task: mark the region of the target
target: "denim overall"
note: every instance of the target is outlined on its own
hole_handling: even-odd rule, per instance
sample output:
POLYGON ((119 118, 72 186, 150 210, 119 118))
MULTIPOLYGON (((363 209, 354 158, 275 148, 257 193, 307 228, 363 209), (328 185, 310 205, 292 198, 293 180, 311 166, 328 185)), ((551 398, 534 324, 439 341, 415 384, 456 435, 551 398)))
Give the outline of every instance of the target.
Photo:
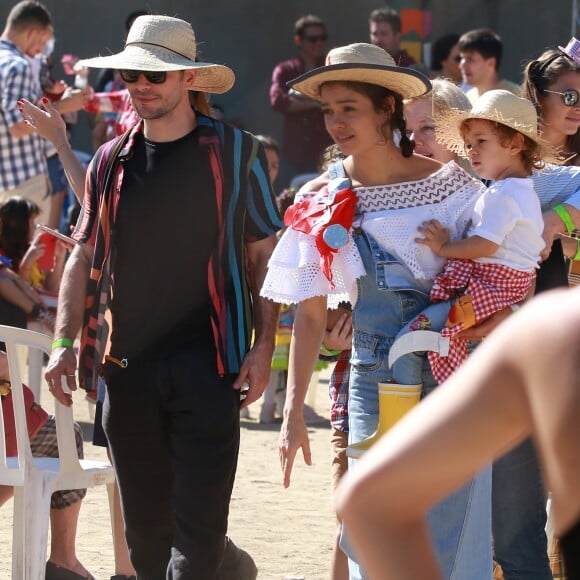
MULTIPOLYGON (((349 394, 349 443, 359 442, 373 434, 378 424, 378 383, 393 380, 388 365, 389 349, 399 331, 429 304, 429 297, 413 277, 410 271, 394 257, 380 248, 376 241, 359 227, 353 229, 353 235, 363 261, 367 274, 358 280, 358 300, 353 312, 353 340, 349 394)), ((428 515, 428 523, 443 578, 453 580, 489 580, 492 576, 491 531, 491 468, 487 470, 436 506, 428 515)), ((350 580, 364 578, 360 568, 351 557, 346 532, 341 540, 341 546, 349 556, 350 580)), ((435 384, 429 368, 428 359, 424 357, 423 389, 425 394, 434 388, 435 384)), ((349 469, 356 468, 356 460, 349 460, 349 469)), ((418 474, 419 478, 430 474, 418 474)))

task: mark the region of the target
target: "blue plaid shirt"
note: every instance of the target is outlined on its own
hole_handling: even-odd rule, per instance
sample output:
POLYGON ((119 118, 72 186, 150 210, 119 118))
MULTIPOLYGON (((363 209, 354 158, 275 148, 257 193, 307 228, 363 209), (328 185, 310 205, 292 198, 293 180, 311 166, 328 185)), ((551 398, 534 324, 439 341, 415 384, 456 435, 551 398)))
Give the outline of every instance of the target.
POLYGON ((16 102, 21 98, 25 98, 35 103, 39 101, 42 94, 39 78, 35 78, 32 67, 28 59, 12 42, 0 39, 0 191, 8 191, 16 188, 30 179, 39 175, 47 174, 45 153, 42 139, 36 133, 16 139, 11 135, 9 129, 23 119, 16 102))

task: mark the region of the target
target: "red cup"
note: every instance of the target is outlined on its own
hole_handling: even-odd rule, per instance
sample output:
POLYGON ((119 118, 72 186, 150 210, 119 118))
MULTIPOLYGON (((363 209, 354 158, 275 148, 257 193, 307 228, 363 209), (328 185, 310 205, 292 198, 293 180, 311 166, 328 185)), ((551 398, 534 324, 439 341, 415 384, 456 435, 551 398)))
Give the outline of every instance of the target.
POLYGON ((38 268, 42 271, 50 271, 54 269, 55 261, 55 255, 56 237, 44 231, 39 237, 38 241, 44 245, 44 253, 37 259, 38 268))

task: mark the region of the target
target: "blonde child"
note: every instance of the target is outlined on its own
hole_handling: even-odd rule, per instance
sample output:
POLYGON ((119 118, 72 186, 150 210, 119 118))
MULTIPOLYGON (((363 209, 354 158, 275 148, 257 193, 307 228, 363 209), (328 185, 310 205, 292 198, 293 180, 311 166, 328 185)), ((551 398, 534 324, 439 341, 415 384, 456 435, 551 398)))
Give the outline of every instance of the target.
POLYGON ((430 295, 434 303, 403 328, 397 337, 390 354, 394 378, 397 383, 414 384, 421 382, 422 358, 409 352, 428 350, 432 371, 438 383, 442 382, 467 358, 467 342, 457 336, 461 331, 482 321, 495 312, 522 302, 532 290, 541 252, 544 247, 542 214, 531 176, 532 170, 542 168, 544 158, 550 154, 550 147, 541 140, 538 133, 537 115, 532 103, 501 89, 484 93, 470 112, 451 110, 436 121, 437 139, 451 150, 468 157, 475 172, 479 177, 494 182, 475 204, 471 223, 463 239, 451 240, 449 231, 436 220, 425 221, 419 229, 422 237, 416 238, 417 243, 428 247, 438 256, 447 259, 442 272, 435 279, 430 295), (409 332, 417 330, 441 332, 409 332))

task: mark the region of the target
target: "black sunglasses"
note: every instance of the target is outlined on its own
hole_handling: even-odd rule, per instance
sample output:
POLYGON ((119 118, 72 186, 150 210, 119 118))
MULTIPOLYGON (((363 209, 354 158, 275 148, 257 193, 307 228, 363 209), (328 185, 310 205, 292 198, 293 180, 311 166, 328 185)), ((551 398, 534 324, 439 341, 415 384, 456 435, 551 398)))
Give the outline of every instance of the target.
POLYGON ((140 74, 144 75, 147 81, 153 84, 163 84, 166 80, 166 71, 145 71, 125 69, 121 69, 119 72, 122 79, 125 83, 135 83, 138 81, 140 74))
POLYGON ((543 92, 555 94, 560 95, 564 104, 570 107, 574 106, 578 103, 579 99, 579 94, 577 90, 571 89, 566 89, 563 91, 556 91, 546 89, 545 88, 543 92))
POLYGON ((321 42, 325 42, 328 38, 329 37, 325 34, 320 34, 322 35, 303 36, 304 40, 312 43, 321 42))

